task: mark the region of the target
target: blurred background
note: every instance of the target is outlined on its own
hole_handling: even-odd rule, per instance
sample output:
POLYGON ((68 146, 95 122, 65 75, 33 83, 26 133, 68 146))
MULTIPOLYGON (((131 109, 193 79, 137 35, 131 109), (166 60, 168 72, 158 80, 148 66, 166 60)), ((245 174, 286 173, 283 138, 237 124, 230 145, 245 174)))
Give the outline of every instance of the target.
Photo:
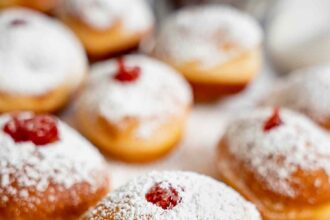
POLYGON ((330 64, 330 1, 328 0, 151 0, 159 21, 165 16, 168 16, 172 11, 184 6, 209 3, 218 3, 229 4, 251 14, 257 18, 263 26, 265 30, 265 48, 266 54, 269 59, 270 63, 279 73, 287 73, 295 69, 318 64, 330 64))

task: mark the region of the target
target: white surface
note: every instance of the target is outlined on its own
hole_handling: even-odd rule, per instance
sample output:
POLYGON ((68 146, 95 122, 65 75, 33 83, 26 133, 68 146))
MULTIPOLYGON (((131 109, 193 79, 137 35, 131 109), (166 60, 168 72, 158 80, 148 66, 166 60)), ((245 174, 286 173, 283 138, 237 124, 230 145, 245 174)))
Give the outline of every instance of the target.
POLYGON ((283 0, 278 2, 267 25, 268 35, 267 33, 268 44, 272 56, 278 65, 285 71, 289 71, 298 68, 318 64, 330 63, 330 0, 283 0))
POLYGON ((262 91, 266 90, 269 86, 273 77, 272 71, 267 68, 262 71, 258 80, 248 89, 245 92, 214 104, 208 105, 198 105, 194 107, 187 125, 186 135, 179 146, 169 155, 161 160, 151 163, 142 165, 136 164, 128 164, 117 161, 108 161, 109 172, 111 173, 112 189, 116 188, 125 183, 130 179, 146 173, 153 170, 184 170, 193 171, 217 178, 216 159, 215 149, 219 139, 229 118, 233 116, 238 112, 253 107, 259 101, 260 95, 265 94, 262 91))

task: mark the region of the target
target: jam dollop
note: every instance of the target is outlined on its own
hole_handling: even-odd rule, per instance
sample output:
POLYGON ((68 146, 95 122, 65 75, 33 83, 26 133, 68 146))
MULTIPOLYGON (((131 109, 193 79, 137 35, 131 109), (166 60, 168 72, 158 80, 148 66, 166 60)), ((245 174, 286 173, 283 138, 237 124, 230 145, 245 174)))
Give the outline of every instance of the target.
POLYGON ((280 112, 279 108, 275 107, 273 110, 272 115, 265 121, 263 129, 267 132, 271 130, 276 127, 280 126, 283 123, 281 118, 280 116, 280 112))
POLYGON ((31 141, 38 146, 46 145, 55 142, 59 140, 59 134, 56 120, 52 117, 48 115, 36 115, 29 118, 20 118, 16 116, 12 116, 11 120, 6 123, 3 128, 3 131, 12 137, 15 142, 27 142, 31 141))
POLYGON ((146 194, 145 197, 147 201, 156 205, 160 207, 165 210, 174 208, 182 199, 179 194, 178 192, 171 184, 167 183, 159 182, 152 186, 146 194))
POLYGON ((125 61, 123 57, 121 57, 117 59, 118 69, 117 73, 114 76, 115 79, 121 82, 127 83, 130 82, 136 81, 139 77, 141 73, 141 68, 137 66, 130 67, 126 66, 125 61))

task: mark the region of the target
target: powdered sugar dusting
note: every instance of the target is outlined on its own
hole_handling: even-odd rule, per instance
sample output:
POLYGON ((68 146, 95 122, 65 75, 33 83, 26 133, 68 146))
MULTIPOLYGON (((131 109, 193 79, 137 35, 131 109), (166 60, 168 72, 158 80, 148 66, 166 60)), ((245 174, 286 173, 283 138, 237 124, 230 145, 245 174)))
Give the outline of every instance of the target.
POLYGON ((259 109, 237 117, 229 126, 224 136, 225 140, 229 147, 229 150, 234 156, 243 161, 252 172, 256 173, 256 176, 266 183, 266 187, 276 193, 294 198, 297 192, 293 185, 296 184, 305 184, 300 182, 292 176, 299 169, 306 171, 313 171, 324 170, 329 177, 330 182, 330 150, 329 146, 330 140, 328 135, 307 118, 302 115, 283 109, 280 110, 280 116, 283 123, 269 131, 265 132, 263 128, 264 122, 269 118, 272 113, 272 109, 269 108, 265 109, 259 109))
POLYGON ((248 15, 229 7, 220 5, 205 5, 207 6, 192 7, 185 9, 170 17, 165 23, 157 36, 155 50, 156 55, 160 57, 170 58, 175 62, 182 62, 197 61, 206 67, 221 64, 249 49, 256 47, 261 43, 262 37, 261 29, 254 19, 248 15))
POLYGON ((150 58, 140 55, 131 55, 124 58, 127 66, 137 66, 141 68, 141 74, 139 78, 133 82, 125 83, 119 81, 113 78, 118 70, 117 62, 113 60, 97 64, 92 67, 92 74, 90 82, 78 102, 78 108, 83 108, 90 112, 90 115, 100 114, 113 124, 119 124, 129 117, 138 120, 139 126, 136 133, 137 137, 147 137, 170 117, 183 114, 190 105, 192 100, 190 88, 183 78, 171 68, 160 62, 150 58))
POLYGON ((48 92, 63 84, 67 85, 75 89, 81 82, 87 70, 87 60, 82 46, 73 34, 65 27, 61 24, 46 16, 26 9, 16 9, 3 10, 0 15, 0 92, 28 95, 43 95, 48 92))
MULTIPOLYGON (((34 188, 38 194, 46 191, 51 184, 56 184, 64 189, 68 189, 78 183, 85 182, 91 185, 92 190, 96 190, 100 183, 96 173, 98 173, 104 170, 104 161, 101 155, 92 147, 93 146, 77 133, 62 122, 58 121, 58 127, 60 140, 51 144, 45 145, 41 147, 36 145, 31 142, 23 142, 17 143, 6 133, 2 129, 5 124, 11 119, 11 115, 4 115, 0 117, 0 195, 5 195, 0 198, 0 204, 6 203, 8 199, 7 195, 17 198, 23 199, 29 199, 30 197, 28 188, 34 188)), ((24 118, 30 118, 33 113, 22 113, 17 117, 24 118)), ((48 199, 54 199, 55 195, 50 194, 48 199)))
POLYGON ((330 100, 329 96, 330 92, 330 66, 318 66, 299 70, 295 72, 284 80, 279 83, 270 96, 267 97, 266 104, 273 105, 283 106, 306 114, 313 119, 320 123, 324 123, 324 121, 330 118, 330 100))
POLYGON ((153 26, 154 20, 151 10, 145 0, 110 0, 66 0, 63 1, 61 10, 69 15, 77 17, 92 27, 99 29, 105 29, 110 28, 118 22, 122 22, 127 31, 142 31, 150 28, 153 26))
POLYGON ((188 219, 193 220, 201 219, 206 220, 210 219, 215 220, 219 219, 234 220, 242 219, 249 220, 257 220, 261 219, 255 207, 246 201, 238 194, 225 185, 208 177, 188 172, 166 172, 154 172, 136 179, 123 186, 111 193, 93 209, 86 215, 85 219, 94 220, 104 220, 110 218, 116 220, 126 219, 127 220, 144 220, 148 219, 163 220, 168 220, 173 219, 184 220, 188 219), (160 182, 170 183, 178 192, 182 199, 174 208, 165 210, 160 207, 149 202, 145 199, 145 195, 152 186, 160 182))

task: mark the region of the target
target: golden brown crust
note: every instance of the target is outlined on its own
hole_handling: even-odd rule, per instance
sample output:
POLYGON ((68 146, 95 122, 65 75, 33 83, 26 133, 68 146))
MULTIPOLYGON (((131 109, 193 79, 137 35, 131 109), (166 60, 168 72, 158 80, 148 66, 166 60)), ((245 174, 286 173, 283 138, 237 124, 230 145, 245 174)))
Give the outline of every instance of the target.
POLYGON ((245 89, 247 85, 248 84, 225 85, 227 84, 213 84, 209 83, 207 84, 190 82, 191 87, 193 91, 194 97, 194 101, 199 102, 208 102, 217 101, 219 98, 228 96, 229 95, 237 93, 245 89))
MULTIPOLYGON (((109 189, 109 181, 104 172, 99 174, 99 184, 95 190, 89 183, 83 182, 76 184, 67 190, 57 184, 50 184, 44 192, 39 192, 33 187, 26 188, 29 195, 26 200, 15 197, 5 193, 1 193, 1 197, 5 197, 9 200, 5 203, 0 201, 0 220, 9 220, 7 219, 16 220, 50 220, 48 219, 57 220, 72 220, 76 219, 86 211, 90 207, 96 204, 101 198, 105 196, 109 189)), ((11 186, 17 189, 17 185, 14 181, 11 186)))
POLYGON ((205 68, 197 61, 182 63, 177 63, 177 61, 170 58, 159 57, 174 67, 186 77, 189 81, 197 83, 202 83, 206 84, 208 83, 213 84, 215 83, 231 85, 246 83, 250 81, 255 77, 259 70, 261 65, 261 52, 259 47, 249 50, 234 58, 233 58, 225 63, 222 63, 211 68, 205 68))
POLYGON ((47 94, 36 96, 29 96, 13 94, 6 93, 0 91, 0 113, 10 112, 15 111, 31 111, 39 113, 44 113, 55 112, 63 108, 67 103, 71 97, 73 92, 71 86, 70 86, 64 84, 59 86, 55 89, 46 93, 47 94))
POLYGON ((130 162, 145 162, 157 159, 163 156, 173 149, 180 140, 183 133, 189 109, 188 109, 181 115, 170 118, 158 129, 154 132, 152 136, 147 138, 140 138, 136 137, 137 121, 133 119, 128 119, 120 124, 111 124, 101 116, 90 116, 81 108, 77 110, 76 117, 77 126, 79 130, 104 152, 113 157, 130 162), (96 117, 96 121, 92 119, 96 117), (125 130, 121 128, 125 126, 125 130))
POLYGON ((195 98, 203 101, 209 99, 213 99, 225 95, 231 94, 240 91, 251 81, 255 78, 261 66, 261 53, 260 48, 255 48, 240 55, 223 64, 219 64, 212 68, 208 68, 202 67, 198 61, 178 64, 177 61, 173 60, 170 58, 158 57, 174 67, 185 76, 188 81, 192 84, 194 91, 195 98))
POLYGON ((9 7, 20 6, 29 7, 43 12, 47 12, 54 9, 57 5, 59 1, 57 0, 1 0, 0 3, 0 8, 9 7))
POLYGON ((119 209, 115 211, 118 211, 113 213, 111 213, 108 215, 104 217, 102 215, 102 211, 105 210, 107 210, 107 207, 103 204, 99 204, 93 209, 94 211, 92 215, 92 216, 85 215, 79 220, 91 220, 91 218, 100 218, 101 215, 102 217, 102 220, 113 220, 115 219, 115 215, 119 213, 116 213, 119 212, 119 209))
POLYGON ((234 188, 255 204, 261 212, 266 220, 278 220, 282 219, 289 220, 316 220, 314 219, 325 220, 330 218, 330 186, 327 175, 321 170, 313 171, 299 170, 293 173, 291 177, 296 182, 291 184, 296 193, 295 197, 288 197, 274 192, 267 188, 263 182, 258 177, 257 173, 247 167, 247 165, 234 156, 229 152, 226 140, 223 139, 219 145, 219 153, 218 164, 220 171, 221 178, 228 184, 234 188), (315 185, 315 180, 319 181, 317 185, 315 185))
POLYGON ((143 37, 144 37, 151 31, 152 27, 146 30, 142 30, 139 32, 130 33, 125 30, 122 23, 119 22, 112 27, 106 30, 97 30, 90 27, 75 18, 63 15, 60 15, 60 19, 74 31, 83 43, 89 55, 93 59, 95 59, 107 56, 107 55, 117 53, 123 51, 128 50, 137 46, 143 37))

